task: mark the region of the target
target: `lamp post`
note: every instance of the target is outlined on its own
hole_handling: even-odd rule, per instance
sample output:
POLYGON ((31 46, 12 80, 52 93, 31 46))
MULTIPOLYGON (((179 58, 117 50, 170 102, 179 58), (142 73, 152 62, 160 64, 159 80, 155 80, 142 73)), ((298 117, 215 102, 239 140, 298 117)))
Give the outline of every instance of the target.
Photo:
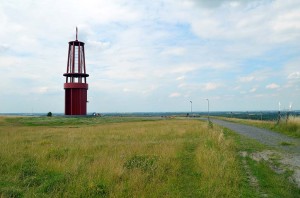
POLYGON ((191 115, 192 113, 192 101, 190 101, 191 105, 191 115))
POLYGON ((205 99, 208 101, 208 122, 209 120, 209 99, 205 99))

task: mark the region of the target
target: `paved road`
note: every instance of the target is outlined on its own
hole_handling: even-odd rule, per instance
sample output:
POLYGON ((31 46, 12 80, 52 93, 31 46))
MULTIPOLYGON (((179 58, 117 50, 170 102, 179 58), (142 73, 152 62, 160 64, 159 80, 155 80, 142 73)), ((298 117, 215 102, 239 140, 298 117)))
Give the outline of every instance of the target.
POLYGON ((300 153, 300 139, 292 138, 282 134, 259 128, 247 125, 230 122, 221 120, 213 119, 210 120, 214 123, 230 129, 240 134, 256 140, 262 143, 263 144, 286 151, 298 154, 300 153), (283 142, 287 142, 292 144, 293 145, 286 146, 282 146, 281 143, 283 142))

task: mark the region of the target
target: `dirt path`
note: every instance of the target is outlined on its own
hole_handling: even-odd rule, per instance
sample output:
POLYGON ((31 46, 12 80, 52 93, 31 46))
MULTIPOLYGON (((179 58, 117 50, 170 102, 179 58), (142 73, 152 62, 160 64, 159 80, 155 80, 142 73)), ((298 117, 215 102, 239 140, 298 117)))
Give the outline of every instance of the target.
POLYGON ((214 123, 230 129, 242 135, 255 139, 261 143, 271 147, 291 153, 300 154, 300 139, 292 138, 285 135, 274 132, 268 130, 255 127, 247 125, 230 122, 221 120, 213 119, 210 120, 214 123), (288 143, 292 145, 282 145, 282 143, 288 143))
POLYGON ((255 127, 247 125, 241 124, 220 120, 215 119, 211 119, 212 123, 225 127, 245 136, 256 140, 265 145, 269 146, 272 149, 261 152, 251 154, 251 156, 254 160, 258 161, 262 160, 269 161, 272 155, 276 155, 279 156, 281 165, 280 167, 275 167, 273 171, 278 172, 288 169, 294 170, 293 179, 300 189, 300 139, 293 138, 274 132, 268 130, 255 127), (282 145, 283 143, 287 143, 291 145, 282 145))

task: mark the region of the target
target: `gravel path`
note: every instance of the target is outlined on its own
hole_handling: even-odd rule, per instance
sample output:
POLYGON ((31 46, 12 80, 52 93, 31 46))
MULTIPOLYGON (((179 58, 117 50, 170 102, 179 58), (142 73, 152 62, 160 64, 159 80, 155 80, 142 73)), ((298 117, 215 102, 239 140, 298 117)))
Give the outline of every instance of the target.
POLYGON ((289 169, 294 171, 293 176, 292 174, 292 179, 298 186, 300 189, 300 139, 292 138, 282 134, 259 128, 247 125, 241 124, 220 120, 214 119, 210 119, 213 123, 230 129, 240 134, 245 136, 256 140, 263 144, 275 149, 278 151, 272 151, 268 150, 256 153, 252 153, 253 160, 260 160, 262 159, 270 162, 269 157, 275 154, 280 156, 280 161, 282 165, 279 169, 289 169), (281 145, 282 142, 290 143, 292 145, 287 145, 285 146, 281 145))
POLYGON ((221 120, 213 119, 210 120, 214 123, 230 129, 240 134, 256 140, 263 144, 285 151, 289 153, 291 153, 300 154, 300 139, 292 138, 282 134, 259 128, 247 125, 230 122, 221 120), (284 146, 280 144, 284 142, 286 143, 290 143, 292 145, 286 145, 284 146))

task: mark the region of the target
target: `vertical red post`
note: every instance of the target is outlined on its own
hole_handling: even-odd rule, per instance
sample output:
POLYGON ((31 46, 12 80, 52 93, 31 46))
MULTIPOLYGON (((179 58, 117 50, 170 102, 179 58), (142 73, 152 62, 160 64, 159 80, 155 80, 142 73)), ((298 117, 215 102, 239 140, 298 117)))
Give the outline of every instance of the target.
POLYGON ((76 26, 76 40, 69 42, 68 58, 67 67, 67 72, 62 75, 66 77, 66 83, 64 83, 65 95, 65 115, 87 115, 87 95, 88 85, 86 82, 86 77, 90 76, 86 73, 85 58, 84 42, 78 41, 78 31, 76 26), (84 78, 84 81, 81 79, 84 78), (77 46, 77 51, 76 49, 77 46))

